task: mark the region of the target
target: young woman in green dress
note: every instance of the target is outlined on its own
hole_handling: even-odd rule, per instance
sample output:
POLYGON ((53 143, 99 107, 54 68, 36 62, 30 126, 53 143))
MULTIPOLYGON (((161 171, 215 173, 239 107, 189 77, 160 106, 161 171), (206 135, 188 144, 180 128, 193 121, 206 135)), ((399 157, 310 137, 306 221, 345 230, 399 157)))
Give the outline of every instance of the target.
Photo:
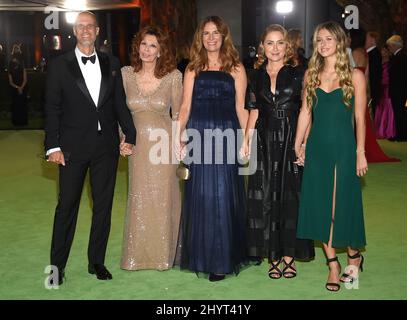
POLYGON ((363 270, 363 257, 358 250, 366 245, 360 178, 366 174, 368 168, 364 150, 365 140, 366 82, 364 74, 359 70, 351 69, 346 49, 346 35, 340 25, 334 22, 326 22, 317 27, 313 37, 314 49, 304 80, 303 104, 299 116, 295 142, 295 149, 298 165, 304 165, 297 233, 297 238, 320 240, 323 244, 329 270, 329 274, 325 289, 335 292, 340 290, 340 282, 352 282, 356 280, 359 272, 363 270), (340 277, 341 267, 336 254, 336 248, 347 247, 348 259, 348 269, 340 277), (306 142, 306 130, 311 125, 310 133, 306 142))

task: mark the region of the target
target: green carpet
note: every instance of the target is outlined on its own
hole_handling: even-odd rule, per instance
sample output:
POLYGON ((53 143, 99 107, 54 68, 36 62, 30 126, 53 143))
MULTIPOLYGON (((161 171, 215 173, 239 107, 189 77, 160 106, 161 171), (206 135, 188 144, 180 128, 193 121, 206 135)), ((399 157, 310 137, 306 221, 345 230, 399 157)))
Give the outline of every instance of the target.
MULTIPOLYGON (((75 238, 66 270, 66 282, 57 290, 49 290, 44 287, 45 276, 44 269, 48 263, 54 211, 57 193, 57 168, 41 159, 43 131, 0 131, 0 218, 0 299, 249 299, 407 299, 407 274, 405 270, 407 263, 407 237, 406 233, 407 219, 406 201, 407 189, 407 143, 380 142, 387 154, 402 159, 402 163, 370 164, 368 174, 363 180, 363 195, 368 246, 365 254, 365 270, 361 275, 358 289, 348 290, 343 286, 338 294, 328 293, 324 287, 328 270, 324 263, 323 249, 317 248, 315 261, 307 263, 297 263, 298 275, 295 279, 270 280, 267 276, 267 263, 246 268, 236 277, 230 277, 220 283, 212 283, 191 273, 174 269, 167 271, 123 271, 119 267, 127 187, 127 161, 122 159, 119 167, 113 211, 112 226, 108 248, 106 263, 115 278, 111 281, 100 281, 87 273, 87 244, 89 235, 91 215, 88 184, 84 189, 75 238)), ((339 255, 342 265, 346 265, 346 254, 339 255)))

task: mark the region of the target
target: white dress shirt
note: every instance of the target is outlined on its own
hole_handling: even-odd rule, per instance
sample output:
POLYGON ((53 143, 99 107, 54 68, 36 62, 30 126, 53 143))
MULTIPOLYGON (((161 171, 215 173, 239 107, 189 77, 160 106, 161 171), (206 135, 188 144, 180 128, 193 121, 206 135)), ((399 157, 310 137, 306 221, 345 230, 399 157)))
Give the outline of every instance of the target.
POLYGON ((79 65, 87 87, 90 94, 94 102, 96 107, 98 103, 100 89, 101 79, 101 71, 99 62, 98 57, 95 50, 92 54, 88 56, 84 54, 76 47, 75 52, 79 65), (88 57, 94 55, 96 55, 95 63, 91 63, 89 60, 85 65, 82 61, 81 57, 88 57))
POLYGON ((374 49, 376 48, 376 45, 375 45, 371 47, 366 50, 367 53, 369 53, 374 49))
MULTIPOLYGON (((100 64, 95 50, 90 56, 83 54, 76 46, 75 50, 75 54, 80 68, 86 84, 88 90, 94 103, 96 108, 98 104, 102 76, 101 73, 100 64), (88 61, 84 64, 81 57, 89 57, 93 55, 96 55, 95 63, 88 61)), ((47 156, 52 153, 57 151, 61 151, 60 147, 49 149, 46 153, 47 156)), ((98 130, 101 131, 101 126, 98 121, 98 130)))

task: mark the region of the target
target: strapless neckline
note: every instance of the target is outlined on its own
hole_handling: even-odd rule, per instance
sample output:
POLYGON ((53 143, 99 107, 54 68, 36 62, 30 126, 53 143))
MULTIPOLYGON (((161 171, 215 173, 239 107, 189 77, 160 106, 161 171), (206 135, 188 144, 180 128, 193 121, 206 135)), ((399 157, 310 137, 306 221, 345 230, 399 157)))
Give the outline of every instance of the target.
POLYGON ((327 92, 321 88, 319 87, 316 88, 319 89, 323 92, 323 93, 328 94, 335 92, 341 89, 343 88, 339 87, 329 92, 327 92))

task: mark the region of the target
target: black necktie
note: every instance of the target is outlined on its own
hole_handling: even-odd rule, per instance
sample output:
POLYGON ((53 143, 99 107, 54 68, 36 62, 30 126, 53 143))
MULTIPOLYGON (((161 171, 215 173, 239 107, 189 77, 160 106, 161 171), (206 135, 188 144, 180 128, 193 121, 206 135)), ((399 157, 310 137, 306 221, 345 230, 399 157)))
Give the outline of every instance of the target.
POLYGON ((89 57, 82 56, 81 58, 84 65, 85 63, 85 66, 88 60, 93 64, 95 63, 96 59, 96 55, 93 55, 89 57))

